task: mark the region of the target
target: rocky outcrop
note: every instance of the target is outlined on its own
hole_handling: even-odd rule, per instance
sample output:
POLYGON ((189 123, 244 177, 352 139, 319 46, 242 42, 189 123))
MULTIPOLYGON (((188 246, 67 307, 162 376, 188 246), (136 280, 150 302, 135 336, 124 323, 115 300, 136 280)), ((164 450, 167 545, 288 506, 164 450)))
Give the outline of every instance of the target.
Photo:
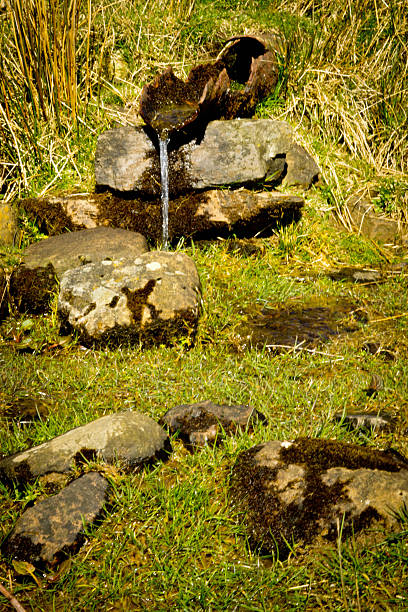
POLYGON ((83 343, 90 345, 112 344, 126 342, 149 344, 169 344, 183 336, 193 338, 198 322, 201 304, 201 286, 196 267, 192 259, 182 253, 157 251, 144 254, 132 260, 122 260, 116 261, 106 260, 67 271, 62 277, 58 302, 58 312, 63 333, 76 332, 83 343))
POLYGON ((198 403, 176 406, 165 413, 159 422, 168 427, 172 434, 176 433, 188 444, 200 446, 221 441, 225 433, 234 434, 240 429, 252 430, 255 423, 267 421, 264 416, 249 405, 219 405, 207 400, 198 403))
MULTIPOLYGON (((244 185, 262 182, 269 177, 275 185, 284 182, 287 176, 286 183, 308 187, 317 180, 320 170, 306 150, 295 142, 295 133, 288 123, 266 119, 254 120, 237 119, 228 121, 214 121, 209 123, 201 142, 190 142, 174 149, 169 144, 169 190, 172 197, 197 189, 207 189, 221 186, 244 185)), ((96 184, 98 188, 107 188, 121 192, 135 192, 147 197, 158 197, 160 193, 160 167, 157 149, 143 128, 121 127, 103 133, 98 140, 95 159, 96 184)))
POLYGON ((34 565, 54 565, 70 554, 76 552, 84 539, 84 527, 93 523, 100 518, 107 500, 109 488, 108 481, 96 472, 91 472, 74 481, 58 494, 43 500, 26 510, 17 521, 13 530, 2 546, 2 554, 15 560, 28 562, 34 565))
POLYGON ((342 527, 343 537, 379 523, 388 528, 395 526, 396 518, 393 513, 399 511, 402 505, 408 503, 408 462, 399 455, 331 440, 317 439, 300 439, 293 441, 282 442, 275 440, 262 444, 242 453, 235 464, 232 475, 232 496, 236 505, 245 512, 251 543, 270 553, 276 553, 278 548, 280 557, 287 555, 292 542, 313 543, 319 538, 335 539, 342 527))
MULTIPOLYGON (((274 191, 255 192, 244 188, 235 190, 210 190, 179 197, 169 202, 169 236, 173 241, 181 237, 200 239, 207 239, 232 235, 248 237, 270 235, 277 225, 299 220, 305 202, 301 197, 274 191)), ((42 228, 51 234, 65 231, 65 227, 72 229, 93 228, 98 225, 124 228, 138 232, 155 242, 162 238, 162 215, 159 201, 145 201, 136 198, 126 199, 108 193, 83 196, 67 196, 22 200, 19 205, 37 221, 42 228)))
POLYGON ((62 473, 69 472, 76 463, 81 463, 85 461, 99 459, 107 463, 122 462, 127 468, 151 462, 157 458, 165 455, 169 449, 168 437, 165 431, 154 421, 149 417, 138 412, 123 412, 102 417, 85 425, 69 431, 40 445, 4 458, 0 460, 0 479, 5 480, 15 479, 22 482, 26 482, 48 473, 62 473))

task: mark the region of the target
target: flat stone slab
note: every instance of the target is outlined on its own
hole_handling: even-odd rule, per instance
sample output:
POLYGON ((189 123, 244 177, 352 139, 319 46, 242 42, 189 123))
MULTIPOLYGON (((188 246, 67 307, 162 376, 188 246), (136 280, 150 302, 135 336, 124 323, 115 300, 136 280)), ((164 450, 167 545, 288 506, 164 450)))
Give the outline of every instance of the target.
POLYGON ((387 414, 381 412, 377 413, 351 412, 346 414, 338 412, 333 416, 334 420, 346 428, 356 431, 362 431, 366 433, 377 432, 390 432, 395 430, 396 422, 394 418, 387 414))
POLYGON ((161 424, 167 426, 172 434, 177 433, 189 444, 200 446, 214 443, 222 438, 224 433, 235 434, 240 428, 252 430, 255 423, 259 421, 266 421, 265 417, 255 409, 247 405, 218 405, 209 400, 197 403, 177 406, 166 412, 160 420, 161 424))
MULTIPOLYGON (((201 143, 190 142, 172 150, 171 141, 169 147, 169 181, 170 195, 175 196, 196 189, 205 189, 228 185, 242 185, 263 181, 271 176, 277 185, 286 179, 287 184, 299 185, 306 188, 318 179, 320 169, 306 150, 295 142, 295 134, 289 123, 267 119, 237 119, 233 120, 212 121, 207 126, 201 143)), ((124 192, 137 192, 156 197, 160 194, 160 171, 158 150, 142 127, 136 128, 125 126, 104 132, 98 139, 95 158, 96 186, 124 192)))
POLYGON ((108 463, 119 461, 129 468, 149 462, 166 455, 169 448, 168 435, 158 424, 149 417, 138 412, 123 412, 102 417, 85 425, 69 431, 40 445, 4 458, 0 460, 0 479, 5 480, 15 479, 23 482, 30 481, 49 472, 65 473, 70 471, 76 463, 82 463, 86 460, 98 459, 108 463))
POLYGON ((123 258, 130 259, 141 255, 149 250, 145 237, 139 233, 123 229, 108 227, 96 227, 92 229, 86 229, 49 237, 31 245, 25 251, 23 257, 23 265, 31 270, 51 264, 59 280, 67 270, 106 259, 115 260, 123 258))
POLYGON ((109 486, 108 481, 96 472, 90 472, 71 483, 59 493, 42 501, 27 509, 17 521, 13 530, 2 547, 3 554, 15 560, 28 562, 34 565, 54 565, 79 549, 84 538, 83 533, 84 527, 93 523, 101 517, 108 496, 109 486))
MULTIPOLYGON (((247 237, 258 236, 269 236, 278 225, 300 220, 304 198, 275 191, 252 191, 244 188, 233 190, 209 190, 171 199, 169 203, 169 236, 172 241, 182 237, 205 238, 209 239, 231 235, 247 237)), ((82 196, 65 196, 22 200, 19 204, 32 218, 40 222, 50 234, 63 232, 67 226, 72 230, 83 227, 92 228, 99 226, 121 227, 141 233, 152 241, 160 241, 162 236, 162 214, 159 200, 145 200, 134 198, 121 198, 110 193, 101 193, 82 196)))
POLYGON ((61 333, 76 332, 83 343, 90 345, 102 345, 107 343, 140 342, 144 344, 170 344, 182 336, 193 337, 197 326, 201 305, 201 285, 196 267, 192 259, 183 253, 175 252, 156 251, 141 255, 133 260, 107 261, 91 264, 68 271, 62 277, 58 302, 58 315, 61 321, 61 333))
POLYGON ((332 440, 300 438, 294 441, 271 441, 254 447, 240 454, 232 472, 231 493, 233 501, 245 513, 250 539, 253 545, 273 554, 278 550, 281 559, 289 552, 288 544, 300 542, 312 544, 322 537, 331 540, 336 538, 341 525, 343 536, 380 524, 389 530, 396 526, 395 512, 408 502, 408 462, 397 453, 386 452, 332 440))
POLYGON ((49 306, 50 297, 56 289, 58 282, 65 271, 90 263, 108 259, 115 259, 136 257, 148 251, 147 241, 141 234, 123 229, 107 227, 95 227, 95 228, 76 231, 50 237, 33 244, 27 248, 23 256, 22 264, 13 271, 10 283, 10 296, 14 305, 18 310, 39 313, 46 311, 49 306))

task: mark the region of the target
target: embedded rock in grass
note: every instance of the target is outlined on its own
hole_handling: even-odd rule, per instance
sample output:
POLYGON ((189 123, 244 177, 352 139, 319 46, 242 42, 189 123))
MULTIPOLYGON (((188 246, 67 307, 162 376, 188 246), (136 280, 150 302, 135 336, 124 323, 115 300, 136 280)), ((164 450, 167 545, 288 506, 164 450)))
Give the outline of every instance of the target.
POLYGON ((363 412, 357 413, 339 413, 334 414, 334 420, 346 428, 356 431, 362 431, 366 433, 377 432, 387 432, 394 431, 396 423, 393 417, 385 413, 380 412, 376 413, 367 413, 363 412))
POLYGON ((259 421, 266 421, 265 417, 255 409, 247 405, 218 405, 209 400, 197 403, 177 406, 171 409, 160 419, 160 423, 168 427, 172 434, 179 433, 180 437, 189 444, 200 446, 218 441, 223 437, 224 432, 230 434, 237 432, 239 428, 252 430, 254 424, 259 421))
MULTIPOLYGON (((173 241, 181 237, 208 238, 225 237, 232 234, 239 237, 270 236, 278 224, 284 225, 300 219, 304 201, 301 197, 274 191, 257 192, 244 189, 237 190, 210 190, 198 193, 194 193, 171 200, 169 204, 169 237, 173 241)), ((22 200, 19 205, 52 235, 56 230, 63 231, 63 227, 55 226, 54 219, 69 216, 69 224, 72 229, 83 226, 94 227, 96 223, 103 226, 122 227, 141 233, 154 242, 162 239, 162 213, 159 201, 146 201, 135 198, 120 198, 110 193, 101 193, 82 197, 70 196, 22 200), (79 214, 82 225, 75 225, 79 214), (68 211, 75 207, 75 217, 68 211)))
POLYGON ((83 343, 93 346, 100 346, 108 343, 117 344, 124 342, 141 342, 145 344, 170 344, 183 336, 192 339, 196 331, 201 304, 201 285, 196 267, 192 259, 185 254, 157 251, 144 254, 132 261, 128 260, 113 261, 107 260, 67 271, 62 277, 58 304, 58 312, 63 332, 77 333, 83 343))
POLYGON ((269 553, 274 553, 278 550, 281 557, 288 555, 290 545, 297 542, 311 544, 321 537, 331 540, 337 538, 340 527, 344 536, 377 524, 390 529, 396 524, 395 515, 408 500, 408 462, 397 453, 376 450, 331 440, 301 438, 291 442, 271 441, 254 447, 240 454, 233 469, 231 484, 232 500, 246 515, 251 543, 269 553))
POLYGON ((408 224, 400 222, 391 218, 376 208, 375 200, 378 195, 377 191, 373 189, 365 189, 352 196, 347 202, 347 208, 351 222, 356 230, 363 235, 373 240, 384 243, 399 243, 408 244, 408 224))
POLYGON ((108 481, 96 472, 90 472, 71 483, 59 493, 42 501, 27 509, 17 521, 12 532, 2 546, 2 551, 4 555, 15 560, 28 562, 34 565, 54 565, 79 549, 84 538, 84 527, 93 523, 101 517, 108 496, 109 486, 108 481))
POLYGON ((13 302, 18 310, 39 313, 48 310, 50 297, 65 271, 93 262, 101 261, 105 259, 115 259, 136 257, 148 251, 146 239, 140 234, 122 229, 117 229, 106 227, 95 227, 97 228, 77 231, 47 238, 28 247, 23 256, 22 264, 14 270, 10 284, 10 293, 13 302))
POLYGON ((125 412, 105 416, 87 424, 69 431, 40 445, 4 458, 0 460, 0 479, 7 480, 13 479, 24 482, 32 480, 45 474, 54 472, 61 473, 69 472, 75 464, 90 460, 100 460, 110 464, 116 461, 122 462, 125 467, 131 467, 151 462, 158 458, 166 456, 170 448, 168 436, 164 430, 154 421, 149 417, 138 412, 125 412))
MULTIPOLYGON (((173 146, 171 140, 169 146, 169 190, 172 197, 197 189, 205 189, 231 185, 243 185, 262 182, 267 178, 275 184, 281 183, 287 174, 290 183, 307 188, 318 179, 320 170, 308 152, 295 142, 295 133, 288 123, 266 119, 251 120, 245 119, 209 122, 201 141, 173 146)), ((142 128, 120 127, 103 133, 98 140, 95 161, 96 184, 98 188, 108 188, 116 191, 140 193, 147 197, 158 197, 160 193, 160 168, 157 148, 142 128)))

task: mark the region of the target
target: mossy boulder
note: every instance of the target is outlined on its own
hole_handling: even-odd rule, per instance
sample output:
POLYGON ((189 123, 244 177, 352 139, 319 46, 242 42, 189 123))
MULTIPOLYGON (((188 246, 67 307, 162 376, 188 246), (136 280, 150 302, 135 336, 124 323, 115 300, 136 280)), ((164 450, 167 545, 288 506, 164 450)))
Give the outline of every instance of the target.
POLYGON ((408 462, 397 453, 381 451, 332 440, 300 438, 294 441, 272 441, 259 445, 240 454, 232 471, 231 490, 233 502, 245 512, 251 543, 266 552, 286 557, 293 543, 312 544, 322 537, 331 540, 337 537, 341 527, 343 536, 360 531, 379 523, 384 527, 391 528, 396 523, 395 512, 408 502, 408 462))

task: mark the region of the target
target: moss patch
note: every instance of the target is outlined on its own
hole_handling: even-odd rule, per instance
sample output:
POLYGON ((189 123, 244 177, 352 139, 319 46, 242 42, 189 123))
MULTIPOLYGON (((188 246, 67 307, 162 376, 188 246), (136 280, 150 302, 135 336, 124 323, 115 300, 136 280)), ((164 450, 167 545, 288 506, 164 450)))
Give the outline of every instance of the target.
MULTIPOLYGON (((322 476, 329 468, 342 467, 349 469, 365 468, 395 472, 408 467, 408 463, 402 458, 397 458, 391 453, 374 450, 330 440, 300 438, 286 448, 282 446, 278 458, 279 464, 275 469, 257 464, 257 455, 264 445, 259 445, 241 454, 233 469, 231 481, 231 492, 234 503, 243 510, 248 520, 250 541, 251 545, 269 554, 278 554, 283 558, 287 556, 294 542, 312 543, 320 533, 330 540, 337 536, 337 518, 341 523, 342 517, 336 506, 341 502, 350 502, 345 489, 347 483, 339 482, 329 486, 323 482, 322 476), (278 481, 278 472, 290 465, 297 465, 302 467, 304 471, 299 483, 297 498, 289 503, 284 503, 278 481)), ((375 508, 368 506, 358 517, 351 516, 351 510, 345 513, 343 534, 348 534, 352 529, 355 533, 373 522, 381 518, 375 508)))

